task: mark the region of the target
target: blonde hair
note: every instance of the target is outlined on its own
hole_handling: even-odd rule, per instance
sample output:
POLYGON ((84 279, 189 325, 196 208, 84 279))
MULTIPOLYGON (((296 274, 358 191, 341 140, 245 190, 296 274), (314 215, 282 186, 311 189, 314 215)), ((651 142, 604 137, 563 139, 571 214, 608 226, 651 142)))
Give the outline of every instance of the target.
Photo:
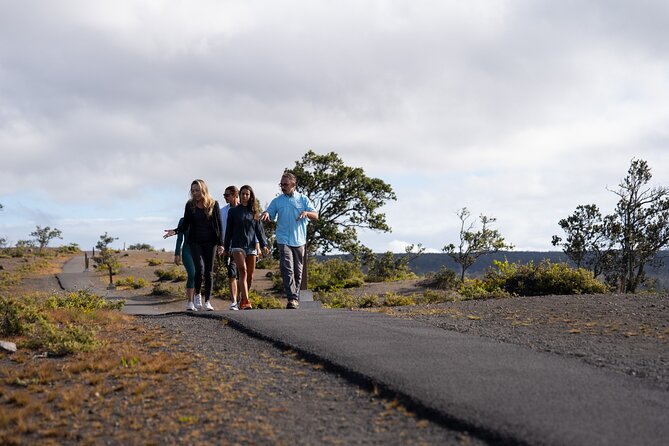
MULTIPOLYGON (((191 191, 193 185, 198 185, 203 199, 203 204, 205 212, 210 219, 212 216, 215 204, 215 200, 214 199, 209 192, 206 183, 200 179, 195 179, 191 184, 191 191)), ((196 205, 195 201, 192 196, 192 192, 189 190, 190 197, 189 202, 193 211, 195 210, 196 205)))

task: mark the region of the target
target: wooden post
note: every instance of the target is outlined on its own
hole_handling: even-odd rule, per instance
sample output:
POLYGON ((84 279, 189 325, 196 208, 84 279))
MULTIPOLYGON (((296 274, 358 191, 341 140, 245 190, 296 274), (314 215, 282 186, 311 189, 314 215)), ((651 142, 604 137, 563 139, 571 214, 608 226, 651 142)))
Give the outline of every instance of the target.
POLYGON ((88 271, 89 269, 89 258, 87 252, 85 252, 85 270, 83 271, 88 271))
POLYGON ((109 273, 109 284, 107 288, 108 289, 114 289, 116 288, 113 282, 113 278, 112 267, 111 265, 108 265, 109 273))

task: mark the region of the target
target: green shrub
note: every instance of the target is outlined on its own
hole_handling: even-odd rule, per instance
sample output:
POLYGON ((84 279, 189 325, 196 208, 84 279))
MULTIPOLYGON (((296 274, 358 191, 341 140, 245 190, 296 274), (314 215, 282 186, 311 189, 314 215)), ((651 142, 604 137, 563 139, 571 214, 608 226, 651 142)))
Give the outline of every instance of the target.
POLYGON ((277 309, 284 308, 285 306, 284 302, 278 298, 272 297, 265 297, 260 295, 253 290, 249 291, 249 300, 255 309, 277 309))
POLYGON ((41 319, 35 324, 31 328, 30 332, 31 336, 27 343, 28 347, 35 349, 45 349, 49 354, 59 356, 84 351, 91 351, 101 344, 96 338, 95 331, 89 326, 69 324, 55 324, 45 319, 41 319))
POLYGON ((361 308, 370 308, 377 307, 381 306, 381 302, 378 296, 376 295, 365 294, 357 301, 357 306, 361 308))
POLYGON ((334 291, 336 292, 319 293, 318 299, 322 304, 324 308, 353 308, 358 307, 357 303, 355 298, 348 293, 341 291, 334 291))
POLYGON ((415 300, 413 296, 409 296, 392 293, 385 293, 383 300, 383 306, 389 307, 398 306, 411 306, 416 304, 415 300))
POLYGON ((603 283, 594 278, 592 272, 581 268, 574 268, 565 263, 551 263, 548 259, 535 266, 532 261, 526 264, 494 261, 496 269, 490 268, 484 278, 486 282, 504 290, 509 294, 525 296, 548 295, 596 294, 609 292, 609 288, 603 283))
POLYGON ((158 259, 150 258, 152 259, 148 259, 148 265, 151 266, 156 266, 160 265, 164 263, 162 259, 158 259))
POLYGON ((319 261, 311 260, 308 264, 308 281, 309 287, 315 291, 334 291, 346 288, 361 287, 364 283, 363 274, 358 263, 338 258, 334 258, 326 261, 319 261))
POLYGON ((14 336, 24 334, 25 328, 21 316, 21 306, 15 299, 3 296, 0 299, 0 335, 7 336, 14 336))
POLYGON ((154 247, 149 244, 143 243, 139 243, 135 244, 132 244, 128 246, 128 250, 140 250, 152 252, 155 251, 154 247))
POLYGON ((66 322, 58 322, 59 317, 53 317, 57 314, 69 313, 70 318, 79 318, 83 315, 91 315, 96 310, 116 310, 122 308, 123 302, 109 303, 102 298, 86 290, 82 290, 72 293, 30 296, 19 301, 14 298, 0 297, 0 333, 4 336, 15 336, 28 335, 25 345, 30 348, 44 350, 53 355, 62 355, 82 351, 90 351, 101 344, 96 338, 94 329, 91 324, 66 322))
POLYGON ((416 278, 416 274, 409 269, 408 264, 412 257, 410 253, 401 256, 397 256, 389 251, 381 255, 372 254, 366 256, 365 261, 368 269, 365 280, 369 282, 380 282, 402 280, 416 278))
POLYGON ((66 246, 57 247, 56 252, 59 253, 64 253, 62 254, 71 253, 76 253, 80 251, 80 246, 76 243, 72 243, 66 246))
POLYGON ((170 281, 174 282, 185 281, 187 280, 187 272, 181 268, 174 267, 169 269, 157 269, 154 273, 160 281, 170 281))
POLYGON ((500 298, 510 297, 513 295, 498 287, 496 283, 490 283, 481 279, 467 279, 466 277, 465 281, 460 284, 458 291, 461 300, 500 298))
POLYGON ((447 292, 443 290, 426 290, 421 297, 417 299, 417 303, 426 304, 434 304, 446 302, 452 302, 456 300, 457 293, 451 292, 447 292))
POLYGON ((128 287, 134 289, 138 289, 149 286, 149 283, 143 278, 135 278, 132 276, 123 279, 119 279, 115 282, 116 286, 124 287, 128 287))
POLYGON ((165 286, 160 283, 154 285, 150 294, 150 295, 155 296, 164 296, 168 295, 177 294, 173 288, 168 286, 165 286))
POLYGON ((439 271, 429 274, 428 275, 425 281, 425 285, 431 288, 434 288, 442 290, 456 290, 461 284, 456 272, 444 266, 442 266, 439 271))
POLYGON ((79 291, 62 294, 52 294, 45 299, 44 304, 45 308, 55 309, 62 308, 80 310, 84 312, 91 312, 97 310, 119 310, 124 306, 124 301, 110 302, 88 290, 77 290, 79 291))

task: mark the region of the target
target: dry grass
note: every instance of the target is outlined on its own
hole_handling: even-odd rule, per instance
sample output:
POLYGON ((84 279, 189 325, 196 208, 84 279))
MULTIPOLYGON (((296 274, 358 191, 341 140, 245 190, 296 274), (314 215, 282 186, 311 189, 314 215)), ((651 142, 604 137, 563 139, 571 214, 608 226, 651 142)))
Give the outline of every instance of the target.
MULTIPOLYGON (((263 389, 241 385, 245 378, 227 364, 225 372, 231 379, 221 380, 222 365, 215 360, 181 349, 180 341, 159 328, 154 328, 116 310, 89 310, 65 308, 47 309, 41 308, 40 313, 54 326, 86 327, 95 334, 96 341, 93 350, 56 356, 47 355, 43 348, 32 348, 31 332, 3 339, 14 342, 20 347, 17 353, 0 352, 0 445, 53 444, 195 444, 212 441, 211 432, 220 431, 220 426, 233 425, 240 408, 263 389), (212 383, 202 387, 202 382, 212 383)), ((17 275, 17 281, 0 290, 0 297, 11 298, 23 302, 43 302, 49 298, 49 293, 30 291, 41 285, 37 278, 54 274, 70 256, 60 256, 55 258, 0 259, 4 272, 17 275), (35 279, 28 286, 25 278, 35 279)), ((252 420, 237 437, 251 444, 254 438, 275 438, 272 425, 265 420, 254 424, 252 420)), ((136 274, 139 269, 149 275, 154 267, 147 267, 146 253, 121 257, 125 271, 136 274)), ((156 258, 171 257, 170 253, 148 253, 156 258)), ((267 367, 274 367, 268 359, 267 367)))

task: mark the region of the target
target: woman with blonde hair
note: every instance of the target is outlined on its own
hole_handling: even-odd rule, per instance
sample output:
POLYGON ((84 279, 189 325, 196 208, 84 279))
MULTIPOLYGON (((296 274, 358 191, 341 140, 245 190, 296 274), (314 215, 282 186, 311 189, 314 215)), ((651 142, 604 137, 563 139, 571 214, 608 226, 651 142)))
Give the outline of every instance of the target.
MULTIPOLYGON (((191 184, 190 197, 185 206, 184 215, 177 228, 165 231, 165 238, 188 231, 186 242, 190 248, 195 267, 195 288, 200 289, 204 278, 204 307, 210 311, 214 310, 210 300, 213 287, 213 267, 216 254, 222 254, 224 245, 222 225, 220 215, 220 208, 218 202, 212 198, 204 181, 196 178, 191 184)), ((195 299, 195 308, 202 308, 201 298, 196 294, 195 299)))
POLYGON ((265 256, 268 252, 267 242, 263 228, 259 219, 260 215, 259 208, 253 189, 249 185, 245 185, 240 188, 239 194, 240 200, 237 206, 229 210, 226 225, 224 250, 231 255, 237 267, 238 281, 241 294, 239 309, 251 309, 252 305, 247 297, 252 283, 256 260, 258 254, 256 244, 259 243, 265 256))

